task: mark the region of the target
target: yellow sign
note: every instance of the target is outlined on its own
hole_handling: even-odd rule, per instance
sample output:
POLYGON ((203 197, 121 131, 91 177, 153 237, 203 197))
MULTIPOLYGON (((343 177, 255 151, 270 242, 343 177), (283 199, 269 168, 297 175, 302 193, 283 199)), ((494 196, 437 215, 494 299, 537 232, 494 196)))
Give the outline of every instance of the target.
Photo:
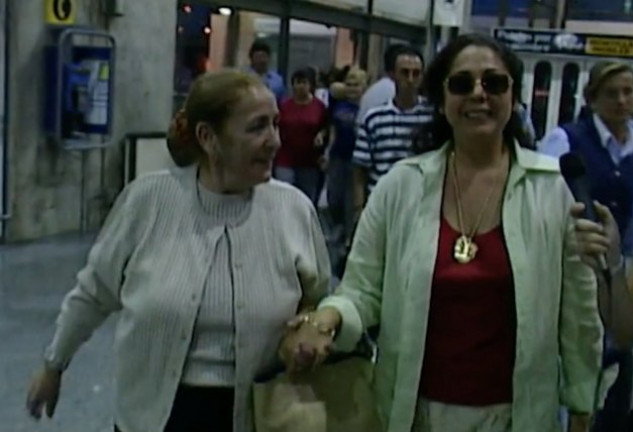
POLYGON ((76 0, 45 0, 45 17, 46 23, 54 25, 73 25, 76 21, 76 0))
POLYGON ((587 37, 585 49, 586 54, 592 55, 614 57, 633 57, 633 39, 627 38, 620 38, 614 37, 610 38, 600 37, 587 37))

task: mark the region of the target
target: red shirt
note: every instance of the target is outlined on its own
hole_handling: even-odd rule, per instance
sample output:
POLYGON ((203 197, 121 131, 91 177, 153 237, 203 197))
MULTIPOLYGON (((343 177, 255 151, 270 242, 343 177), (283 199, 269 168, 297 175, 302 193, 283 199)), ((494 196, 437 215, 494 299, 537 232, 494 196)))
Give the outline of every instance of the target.
POLYGON ((501 227, 475 237, 478 252, 474 260, 466 264, 459 264, 453 257, 453 246, 459 235, 443 218, 440 229, 438 253, 433 282, 420 393, 426 399, 442 403, 471 406, 484 406, 512 402, 512 386, 516 341, 516 311, 512 271, 501 227))
POLYGON ((314 141, 318 133, 326 127, 327 121, 327 108, 318 98, 314 97, 308 104, 299 104, 292 98, 287 99, 279 105, 279 126, 281 145, 276 157, 276 165, 284 167, 295 168, 316 167, 321 153, 319 149, 315 147, 314 141))

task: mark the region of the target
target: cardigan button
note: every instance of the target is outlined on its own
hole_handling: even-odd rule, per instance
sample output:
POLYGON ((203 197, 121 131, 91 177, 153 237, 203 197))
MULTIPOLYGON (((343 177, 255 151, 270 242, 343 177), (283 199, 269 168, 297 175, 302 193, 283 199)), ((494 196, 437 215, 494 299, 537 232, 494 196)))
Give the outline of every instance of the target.
POLYGON ((616 177, 620 177, 621 175, 620 171, 616 170, 615 172, 614 170, 614 176, 616 177))

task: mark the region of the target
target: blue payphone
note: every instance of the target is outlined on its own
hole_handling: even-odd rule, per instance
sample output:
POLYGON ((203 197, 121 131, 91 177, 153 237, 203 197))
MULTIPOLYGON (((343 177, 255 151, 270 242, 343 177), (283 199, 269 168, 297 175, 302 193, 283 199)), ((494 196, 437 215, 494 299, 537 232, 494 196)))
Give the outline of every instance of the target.
POLYGON ((113 37, 108 33, 90 29, 78 28, 66 28, 57 32, 54 36, 54 43, 46 47, 45 56, 45 97, 44 128, 47 135, 56 145, 69 150, 77 150, 104 147, 111 143, 113 110, 116 43, 113 37))

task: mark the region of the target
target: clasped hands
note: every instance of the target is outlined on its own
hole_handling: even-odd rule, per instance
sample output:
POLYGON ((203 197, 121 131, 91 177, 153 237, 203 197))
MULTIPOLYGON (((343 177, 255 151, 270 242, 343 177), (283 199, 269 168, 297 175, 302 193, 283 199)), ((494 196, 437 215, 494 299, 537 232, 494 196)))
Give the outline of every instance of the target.
POLYGON ((290 373, 298 373, 312 370, 321 364, 326 360, 332 349, 335 335, 335 327, 327 324, 320 318, 318 312, 300 313, 286 324, 286 332, 279 349, 279 355, 290 373))

